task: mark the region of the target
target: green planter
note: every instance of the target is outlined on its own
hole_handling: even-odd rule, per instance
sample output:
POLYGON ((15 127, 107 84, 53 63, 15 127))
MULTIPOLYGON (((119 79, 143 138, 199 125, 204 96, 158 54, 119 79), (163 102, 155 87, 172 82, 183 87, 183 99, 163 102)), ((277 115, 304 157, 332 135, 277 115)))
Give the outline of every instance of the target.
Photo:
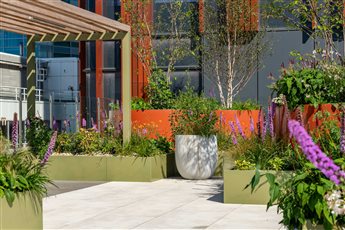
POLYGON ((17 195, 14 202, 12 207, 9 206, 5 198, 0 198, 0 230, 11 229, 43 229, 43 225, 42 202, 42 198, 33 197, 29 192, 21 193, 17 195))
POLYGON ((139 157, 125 156, 121 157, 107 156, 52 156, 49 161, 46 170, 47 173, 51 180, 67 180, 90 181, 126 181, 149 182, 176 175, 175 159, 173 153, 168 155, 162 155, 151 157, 139 157))
MULTIPOLYGON (((224 181, 224 203, 243 204, 266 204, 269 200, 269 184, 267 183, 262 184, 265 178, 262 178, 261 183, 260 181, 261 186, 252 193, 250 187, 244 190, 245 186, 250 183, 251 180, 255 173, 255 170, 236 170, 224 169, 223 175, 224 181)), ((288 175, 290 172, 281 171, 277 172, 271 171, 271 173, 281 176, 288 175)))

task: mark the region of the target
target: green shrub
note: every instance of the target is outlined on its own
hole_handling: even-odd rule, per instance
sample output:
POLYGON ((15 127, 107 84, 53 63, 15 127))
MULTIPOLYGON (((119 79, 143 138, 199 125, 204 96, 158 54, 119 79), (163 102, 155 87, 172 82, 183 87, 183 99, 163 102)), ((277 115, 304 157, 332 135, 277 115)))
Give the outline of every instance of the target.
POLYGON ((169 118, 173 134, 174 135, 198 135, 207 136, 216 134, 217 132, 215 125, 218 119, 218 117, 215 112, 218 107, 218 103, 214 100, 200 96, 194 92, 189 88, 186 92, 181 92, 175 102, 175 106, 177 109, 173 111, 169 118))
POLYGON ((148 79, 148 84, 145 89, 148 99, 153 109, 168 109, 172 107, 173 105, 173 100, 174 96, 170 88, 171 86, 171 82, 167 77, 165 73, 160 69, 158 69, 153 71, 151 75, 148 79))
POLYGON ((284 70, 280 79, 272 87, 277 94, 277 95, 284 94, 288 103, 289 108, 293 109, 300 105, 309 104, 316 106, 323 103, 336 103, 345 101, 345 68, 341 66, 329 65, 316 68, 290 69, 284 70))
MULTIPOLYGON (((0 198, 5 197, 9 205, 12 206, 13 203, 17 194, 23 192, 29 192, 34 198, 38 199, 47 193, 46 184, 51 182, 47 176, 42 172, 42 168, 41 161, 37 156, 26 150, 21 149, 14 153, 10 153, 4 149, 10 149, 8 148, 1 148, 0 155, 0 198)), ((0 140, 0 145, 4 146, 8 144, 0 140)))
POLYGON ((37 117, 34 117, 29 119, 29 124, 26 131, 26 139, 31 149, 32 153, 38 156, 42 159, 48 147, 48 143, 49 143, 52 132, 48 126, 47 126, 43 120, 37 117))
POLYGON ((153 106, 149 103, 147 102, 142 98, 133 97, 131 102, 131 106, 133 110, 146 110, 153 109, 153 106))

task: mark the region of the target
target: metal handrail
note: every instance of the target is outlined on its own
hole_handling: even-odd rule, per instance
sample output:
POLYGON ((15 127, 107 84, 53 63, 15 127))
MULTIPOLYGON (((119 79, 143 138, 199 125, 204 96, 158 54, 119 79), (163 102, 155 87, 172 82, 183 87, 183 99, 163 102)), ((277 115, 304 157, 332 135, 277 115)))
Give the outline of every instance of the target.
MULTIPOLYGON (((28 92, 27 88, 21 87, 4 86, 0 86, 0 98, 9 98, 14 99, 19 102, 21 96, 22 101, 27 101, 28 93, 28 92)), ((66 99, 75 100, 75 97, 79 95, 79 91, 72 91, 68 90, 70 91, 54 92, 54 100, 61 100, 66 99)), ((45 91, 41 89, 35 89, 35 94, 37 102, 38 101, 43 101, 44 97, 43 99, 44 93, 45 91)))

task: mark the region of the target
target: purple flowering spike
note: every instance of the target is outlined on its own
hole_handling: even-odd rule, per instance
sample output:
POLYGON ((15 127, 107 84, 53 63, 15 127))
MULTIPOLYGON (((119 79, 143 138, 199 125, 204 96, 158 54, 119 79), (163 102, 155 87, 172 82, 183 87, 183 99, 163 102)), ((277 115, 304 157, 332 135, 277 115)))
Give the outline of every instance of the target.
POLYGON ((86 126, 86 122, 85 118, 82 118, 82 127, 85 128, 86 126))
POLYGON ((252 117, 250 117, 250 129, 251 133, 254 133, 255 131, 254 125, 254 121, 252 117))
POLYGON ((208 122, 210 122, 212 119, 213 115, 213 111, 210 112, 212 113, 210 113, 208 122))
POLYGON ((277 106, 275 102, 272 102, 271 105, 272 114, 272 118, 274 118, 277 106))
POLYGON ((263 113, 263 121, 262 134, 262 138, 265 139, 267 130, 267 126, 266 117, 265 113, 263 113))
POLYGON ((54 118, 53 123, 53 129, 54 131, 58 130, 58 125, 56 120, 54 118))
POLYGON ((231 135, 232 137, 232 143, 235 145, 239 144, 238 143, 237 139, 235 135, 231 135))
POLYGON ((49 158, 52 154, 54 149, 57 137, 57 131, 54 131, 54 132, 52 136, 47 150, 41 162, 41 165, 44 166, 47 162, 49 158))
POLYGON ((17 148, 18 136, 18 121, 16 115, 13 121, 12 128, 12 145, 15 152, 17 148))
POLYGON ((143 135, 147 135, 148 131, 147 128, 143 128, 142 133, 143 135))
POLYGON ((294 137, 299 145, 300 145, 303 152, 308 160, 312 163, 328 178, 338 185, 342 179, 345 179, 345 172, 337 165, 324 153, 322 151, 319 146, 314 143, 311 137, 304 128, 298 121, 294 120, 289 120, 288 125, 290 135, 294 137))
POLYGON ((246 139, 246 137, 244 133, 240 122, 236 114, 235 116, 236 122, 238 130, 240 134, 243 138, 244 139, 246 139))
POLYGON ((231 129, 231 133, 236 136, 237 135, 234 124, 232 121, 229 121, 229 125, 231 129))
POLYGON ((257 129, 258 131, 258 138, 261 138, 261 121, 262 111, 262 107, 260 106, 258 117, 257 129))
POLYGON ((268 106, 268 114, 267 118, 268 126, 270 132, 270 136, 273 137, 274 137, 274 130, 273 119, 271 106, 268 106))
POLYGON ((27 128, 30 128, 30 120, 27 118, 25 122, 27 128))
POLYGON ((340 145, 340 149, 341 153, 345 154, 345 109, 342 113, 341 118, 341 130, 340 145))

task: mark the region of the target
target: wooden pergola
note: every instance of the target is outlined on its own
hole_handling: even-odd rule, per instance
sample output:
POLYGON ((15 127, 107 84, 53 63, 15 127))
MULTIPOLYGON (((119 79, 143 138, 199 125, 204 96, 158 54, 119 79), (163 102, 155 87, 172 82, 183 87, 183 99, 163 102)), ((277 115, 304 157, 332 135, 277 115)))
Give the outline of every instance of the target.
POLYGON ((131 52, 130 26, 121 23, 58 0, 0 0, 0 29, 17 33, 27 35, 27 75, 28 99, 27 117, 35 116, 35 91, 36 87, 35 42, 45 42, 84 41, 107 40, 121 40, 122 76, 122 97, 123 119, 123 133, 124 141, 129 141, 131 133, 131 52))

